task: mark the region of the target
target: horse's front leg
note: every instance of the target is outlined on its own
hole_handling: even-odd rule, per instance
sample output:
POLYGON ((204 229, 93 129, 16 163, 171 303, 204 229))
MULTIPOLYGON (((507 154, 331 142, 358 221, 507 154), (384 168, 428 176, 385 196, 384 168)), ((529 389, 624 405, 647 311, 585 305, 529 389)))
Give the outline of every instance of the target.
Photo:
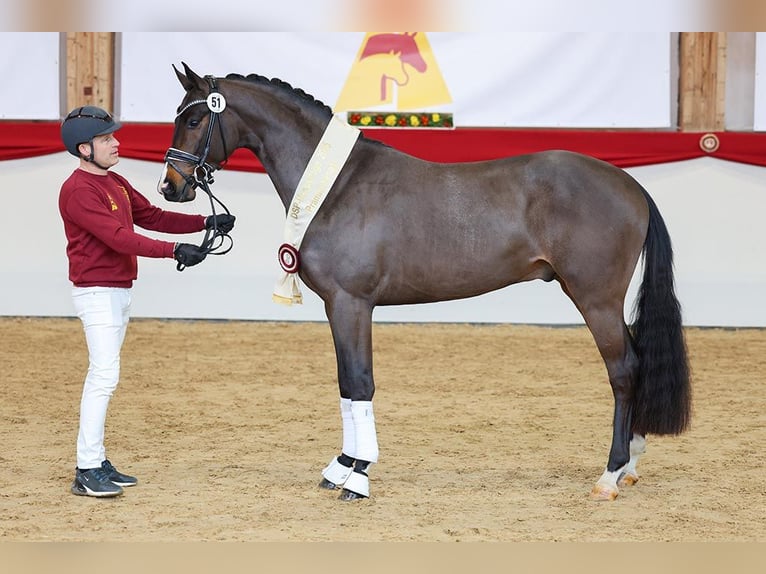
POLYGON ((378 461, 378 446, 372 400, 375 391, 372 369, 372 308, 368 303, 341 293, 326 303, 326 310, 334 340, 337 362, 343 442, 341 454, 333 458, 323 472, 320 487, 332 489, 342 487, 340 498, 344 501, 370 497, 368 472, 370 464, 378 461))

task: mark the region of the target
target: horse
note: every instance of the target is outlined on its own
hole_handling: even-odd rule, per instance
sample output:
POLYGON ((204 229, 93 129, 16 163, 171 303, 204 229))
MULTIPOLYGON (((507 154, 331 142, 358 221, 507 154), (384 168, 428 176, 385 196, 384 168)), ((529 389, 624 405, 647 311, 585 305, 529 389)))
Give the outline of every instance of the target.
MULTIPOLYGON (((472 297, 524 281, 556 281, 581 314, 603 360, 614 399, 611 444, 605 469, 589 493, 594 500, 615 500, 621 488, 638 481, 637 462, 645 451, 646 435, 678 435, 688 428, 691 416, 691 380, 680 307, 674 288, 673 249, 665 222, 649 193, 624 170, 596 158, 566 150, 553 150, 478 162, 441 163, 422 160, 359 134, 294 253, 298 278, 323 300, 336 354, 342 431, 341 450, 322 471, 319 487, 340 491, 342 501, 370 497, 369 471, 379 456, 373 401, 372 311, 377 306, 418 304, 472 297), (628 327, 624 307, 629 283, 641 260, 643 272, 628 327)), ((157 187, 168 202, 192 201, 199 187, 210 193, 207 183, 236 148, 247 148, 260 160, 284 206, 287 218, 299 182, 334 115, 330 108, 307 93, 279 79, 256 75, 199 76, 183 62, 183 72, 172 66, 185 94, 177 110, 172 140, 157 187)))

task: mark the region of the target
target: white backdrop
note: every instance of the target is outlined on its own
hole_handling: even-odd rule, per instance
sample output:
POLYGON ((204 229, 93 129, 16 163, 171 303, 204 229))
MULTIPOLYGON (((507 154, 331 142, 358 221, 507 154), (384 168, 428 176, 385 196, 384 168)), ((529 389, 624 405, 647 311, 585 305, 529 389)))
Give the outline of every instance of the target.
POLYGON ((755 83, 754 126, 754 131, 766 131, 766 32, 757 32, 756 37, 755 83))
MULTIPOLYGON (((453 111, 457 126, 578 127, 669 127, 671 122, 670 32, 492 32, 470 33, 438 32, 426 33, 454 104, 433 107, 434 111, 453 111)), ((254 73, 279 77, 332 106, 336 102, 365 34, 358 32, 122 32, 117 39, 119 85, 115 112, 123 121, 172 122, 182 91, 170 66, 185 61, 200 74, 254 73)), ((59 33, 0 32, 0 71, 6 79, 0 87, 0 119, 56 119, 60 117, 59 33)))
MULTIPOLYGON (((621 33, 605 50, 600 42, 614 40, 610 33, 526 33, 510 32, 450 33, 428 34, 454 97, 457 125, 508 125, 527 126, 556 125, 572 127, 598 123, 628 127, 619 114, 633 114, 637 108, 647 123, 668 126, 665 107, 670 103, 671 91, 663 85, 670 55, 663 46, 671 35, 662 31, 621 33), (635 84, 630 80, 609 81, 616 69, 601 68, 604 62, 619 62, 621 69, 636 73, 636 82, 644 82, 647 67, 661 89, 648 89, 649 84, 635 84), (482 75, 478 84, 464 80, 474 76, 475 62, 468 56, 472 51, 493 52, 492 74, 482 75), (550 60, 555 62, 558 88, 565 90, 563 101, 560 92, 540 88, 539 79, 554 75, 549 69, 550 60), (593 96, 593 90, 601 91, 608 87, 603 113, 586 99, 567 99, 573 95, 593 96), (589 39, 580 49, 566 38, 589 39), (545 50, 545 43, 565 45, 566 49, 545 50), (603 115, 599 119, 586 115, 594 111, 603 115), (498 62, 507 75, 497 73, 498 62), (614 90, 614 98, 610 99, 608 90, 614 90)), ((137 64, 126 65, 124 57, 118 72, 123 78, 117 100, 122 100, 122 120, 171 122, 180 92, 170 67, 184 59, 201 73, 258 72, 264 75, 281 76, 332 106, 335 101, 363 33, 345 32, 296 32, 198 33, 192 32, 124 33, 118 41, 118 52, 137 64), (243 52, 236 44, 257 42, 243 52), (325 63, 332 53, 338 59, 332 66, 325 63), (295 50, 283 50, 284 43, 299 47, 295 50), (299 46, 311 46, 310 57, 299 46), (317 58, 324 64, 315 67, 317 58)), ((61 79, 60 42, 62 32, 0 32, 0 72, 5 80, 0 86, 0 119, 26 120, 60 120, 61 79)), ((756 33, 754 114, 753 123, 755 131, 766 131, 766 31, 756 33)))
POLYGON ((60 119, 59 32, 1 32, 0 38, 0 119, 29 119, 56 120, 60 119))
MULTIPOLYGON (((761 221, 766 210, 766 169, 707 158, 628 169, 651 192, 663 214, 674 242, 678 293, 686 325, 766 327, 766 229, 761 221)), ((222 257, 209 257, 203 264, 178 273, 173 260, 140 259, 139 278, 134 289, 134 317, 207 318, 265 320, 325 320, 322 303, 309 289, 304 289, 305 305, 288 307, 271 302, 271 293, 279 271, 275 252, 282 239, 283 209, 266 174, 222 171, 216 175, 215 191, 238 218, 233 251, 222 257)), ((37 158, 2 162, 0 188, 4 193, 4 207, 0 216, 5 240, 0 271, 0 315, 23 316, 73 316, 67 272, 64 231, 56 208, 59 186, 75 166, 75 159, 65 153, 37 158)), ((503 322, 555 324, 580 324, 583 320, 555 282, 534 281, 467 300, 426 305, 378 308, 373 318, 380 321, 503 322)), ((191 204, 168 204, 155 191, 162 164, 123 159, 116 169, 162 208, 209 214, 209 206, 201 195, 191 204)), ((202 237, 194 235, 187 238, 197 243, 202 237)), ((635 287, 628 298, 631 305, 635 287)))
MULTIPOLYGON (((577 127, 667 127, 671 126, 670 59, 670 33, 607 33, 518 32, 514 33, 426 33, 454 104, 433 107, 428 110, 454 112, 456 126, 577 127)), ((331 107, 335 104, 363 40, 364 33, 347 32, 305 33, 288 32, 256 33, 122 33, 120 116, 124 121, 170 122, 184 93, 170 66, 185 61, 196 73, 222 76, 232 72, 243 74, 254 73, 282 79, 307 92, 331 107)))

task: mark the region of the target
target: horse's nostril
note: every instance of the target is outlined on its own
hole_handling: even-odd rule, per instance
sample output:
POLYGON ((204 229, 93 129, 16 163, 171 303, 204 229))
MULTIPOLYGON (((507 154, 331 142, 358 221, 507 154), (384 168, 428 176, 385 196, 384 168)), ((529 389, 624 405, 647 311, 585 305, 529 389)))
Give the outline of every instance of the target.
POLYGON ((166 197, 170 196, 174 192, 174 188, 172 184, 168 181, 160 181, 157 186, 158 193, 166 197))

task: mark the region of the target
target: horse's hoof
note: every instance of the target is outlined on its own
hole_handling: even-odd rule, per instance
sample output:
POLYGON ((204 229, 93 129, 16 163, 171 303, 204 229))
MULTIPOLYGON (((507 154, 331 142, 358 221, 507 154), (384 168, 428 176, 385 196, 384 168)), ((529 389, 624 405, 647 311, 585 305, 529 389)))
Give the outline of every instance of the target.
POLYGON ((595 501, 611 501, 617 498, 619 490, 615 488, 605 485, 596 484, 591 491, 590 498, 595 501))
POLYGON ((367 497, 344 488, 338 498, 343 501, 350 501, 357 500, 366 499, 367 497))
POLYGON ((319 488, 331 490, 338 488, 338 487, 339 486, 323 477, 319 484, 318 483, 319 488))
POLYGON ((638 475, 631 473, 626 472, 621 475, 618 481, 618 486, 622 487, 635 485, 639 479, 638 475))

